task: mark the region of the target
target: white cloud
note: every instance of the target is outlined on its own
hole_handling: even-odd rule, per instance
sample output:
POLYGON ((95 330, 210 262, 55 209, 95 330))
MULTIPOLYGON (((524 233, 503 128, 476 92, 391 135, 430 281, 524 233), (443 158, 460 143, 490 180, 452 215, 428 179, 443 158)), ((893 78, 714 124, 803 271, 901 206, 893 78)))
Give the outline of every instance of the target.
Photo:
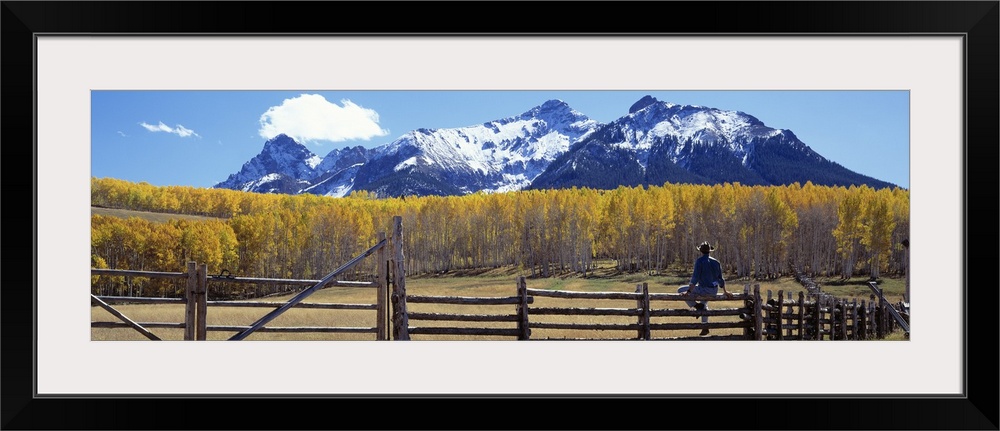
POLYGON ((117 131, 118 134, 123 137, 127 137, 129 136, 125 134, 125 133, 121 131, 117 131))
POLYGON ((343 106, 330 102, 320 95, 303 94, 298 97, 284 100, 281 105, 269 108, 260 118, 261 127, 259 131, 260 136, 269 139, 283 133, 301 142, 360 140, 368 140, 373 137, 386 136, 389 132, 379 127, 379 116, 376 111, 362 107, 346 99, 340 101, 343 106))
POLYGON ((181 137, 186 137, 193 136, 200 137, 197 133, 179 124, 173 128, 166 125, 161 121, 156 125, 152 125, 144 122, 140 123, 142 127, 151 132, 165 132, 175 134, 181 137))

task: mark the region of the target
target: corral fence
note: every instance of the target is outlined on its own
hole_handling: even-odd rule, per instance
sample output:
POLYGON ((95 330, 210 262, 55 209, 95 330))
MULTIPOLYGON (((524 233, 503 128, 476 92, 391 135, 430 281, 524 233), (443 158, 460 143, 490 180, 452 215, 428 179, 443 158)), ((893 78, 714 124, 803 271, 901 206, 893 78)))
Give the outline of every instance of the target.
POLYGON ((759 285, 745 285, 742 293, 725 296, 692 296, 668 293, 650 293, 647 283, 637 285, 634 292, 581 292, 527 288, 525 277, 518 277, 515 296, 499 297, 412 296, 406 299, 411 304, 455 305, 456 313, 436 313, 408 312, 408 335, 450 335, 516 338, 520 340, 832 340, 862 340, 883 338, 901 325, 890 317, 892 306, 884 300, 877 302, 839 300, 821 296, 807 302, 805 292, 799 292, 797 300, 790 293, 767 291, 764 297, 759 285), (720 330, 729 329, 728 334, 708 336, 677 336, 679 332, 699 329, 720 330), (462 313, 460 306, 506 308, 508 312, 462 313), (686 301, 706 301, 729 306, 710 306, 700 311, 687 307, 686 301), (471 327, 466 322, 500 322, 500 325, 471 327), (558 300, 572 300, 572 305, 558 305, 558 300), (682 321, 677 317, 694 318, 694 322, 682 321), (591 302, 595 305, 583 308, 578 304, 591 302), (701 322, 701 316, 709 316, 709 322, 701 322), (556 331, 562 334, 557 336, 545 335, 556 331), (545 318, 559 315, 558 321, 545 318), (587 336, 574 337, 572 333, 581 333, 587 336), (547 305, 539 305, 543 298, 547 300, 547 305))
POLYGON ((91 302, 112 314, 118 321, 91 321, 91 328, 131 328, 152 340, 162 340, 149 329, 158 328, 184 328, 183 340, 206 340, 208 331, 235 332, 228 340, 240 341, 255 332, 314 333, 371 333, 376 340, 388 340, 390 324, 388 309, 390 300, 400 301, 388 295, 389 282, 402 287, 402 271, 394 271, 390 279, 391 264, 402 261, 401 218, 396 216, 392 243, 401 256, 390 259, 388 255, 388 241, 384 232, 378 233, 375 245, 319 280, 234 277, 224 272, 214 276, 208 276, 206 265, 189 261, 186 272, 157 272, 91 268, 91 275, 180 279, 186 280, 185 296, 181 298, 163 298, 91 295, 91 302), (372 310, 371 326, 353 327, 325 327, 265 326, 290 308, 338 310, 372 310), (247 301, 213 301, 208 298, 208 283, 277 284, 291 286, 309 286, 285 302, 247 301), (184 322, 137 322, 115 308, 115 304, 184 304, 184 322), (376 289, 375 303, 310 303, 303 300, 320 289, 331 286, 376 289), (272 308, 255 322, 245 326, 208 325, 208 307, 272 308), (337 277, 354 267, 372 254, 376 260, 377 274, 374 281, 366 282, 337 280, 337 277))
POLYGON ((160 278, 186 280, 185 296, 181 298, 159 298, 91 295, 92 302, 116 317, 118 321, 91 321, 91 328, 132 328, 151 340, 161 340, 150 328, 183 328, 183 340, 206 340, 209 330, 235 333, 228 340, 239 341, 256 332, 362 333, 372 335, 375 340, 411 340, 411 335, 436 337, 461 336, 465 339, 568 340, 861 340, 882 338, 900 328, 909 333, 908 321, 883 297, 875 282, 869 285, 880 301, 844 301, 825 295, 807 295, 801 291, 795 299, 791 293, 766 291, 766 300, 758 285, 745 285, 742 293, 726 296, 692 296, 668 293, 651 293, 646 283, 636 285, 634 292, 579 292, 528 288, 525 277, 517 277, 513 295, 500 297, 435 296, 408 295, 406 291, 401 218, 396 215, 390 240, 383 232, 377 235, 375 245, 319 280, 304 280, 237 277, 226 274, 208 276, 206 265, 189 261, 186 272, 159 272, 92 268, 91 275, 160 278), (266 326, 273 320, 291 308, 309 308, 331 310, 371 310, 371 326, 349 327, 324 327, 266 326), (286 302, 236 301, 213 301, 208 298, 208 283, 281 284, 307 287, 286 302), (137 322, 113 306, 117 304, 184 304, 184 322, 137 322), (375 303, 310 303, 302 301, 318 290, 330 286, 376 289, 375 303), (271 308, 265 315, 246 326, 207 325, 209 307, 271 308), (343 281, 336 278, 373 254, 376 260, 377 274, 373 282, 343 281), (726 332, 710 336, 683 336, 687 331, 702 329, 726 332), (684 301, 706 301, 711 304, 704 310, 691 309, 684 301), (435 312, 410 310, 407 303, 432 306, 435 312), (701 316, 708 316, 710 322, 701 322, 701 316))

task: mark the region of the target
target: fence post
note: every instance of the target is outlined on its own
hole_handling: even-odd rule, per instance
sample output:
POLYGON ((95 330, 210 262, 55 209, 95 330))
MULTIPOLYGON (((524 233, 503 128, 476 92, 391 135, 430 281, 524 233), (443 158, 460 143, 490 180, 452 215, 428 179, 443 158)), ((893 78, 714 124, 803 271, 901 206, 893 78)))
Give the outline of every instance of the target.
POLYGON ((774 325, 773 321, 774 317, 774 313, 773 309, 775 302, 773 299, 773 294, 771 290, 767 290, 767 298, 763 303, 769 307, 763 312, 766 317, 763 323, 763 333, 762 335, 764 339, 772 339, 773 337, 771 334, 774 329, 774 325))
POLYGON ((875 317, 873 302, 869 300, 869 301, 865 307, 866 326, 865 335, 866 339, 873 339, 875 335, 875 327, 876 327, 874 319, 875 317))
POLYGON ((851 309, 851 317, 852 321, 851 330, 851 339, 856 340, 858 339, 858 309, 857 298, 854 298, 852 302, 851 309))
POLYGON ((394 308, 393 320, 394 324, 394 339, 399 340, 409 340, 408 325, 408 316, 406 304, 405 275, 405 267, 403 251, 402 220, 402 216, 393 216, 394 226, 392 239, 394 250, 394 284, 393 288, 392 301, 394 308))
POLYGON ((847 340, 847 299, 842 299, 836 302, 840 307, 840 340, 847 340))
POLYGON ((822 340, 822 318, 823 314, 822 309, 822 297, 817 295, 815 301, 815 310, 814 314, 815 328, 815 340, 822 340))
POLYGON ((882 312, 883 311, 879 305, 875 303, 872 304, 875 308, 874 313, 876 317, 876 338, 880 339, 885 336, 884 329, 884 316, 882 312))
POLYGON ((197 323, 196 340, 207 340, 207 264, 201 264, 198 269, 198 280, 195 295, 197 299, 197 323))
POLYGON ((185 294, 186 305, 185 308, 185 322, 184 341, 195 340, 196 312, 196 306, 197 304, 195 296, 196 286, 198 281, 197 272, 197 263, 190 260, 187 264, 187 274, 185 294))
POLYGON ((760 293, 760 284, 755 284, 753 289, 754 297, 754 308, 753 312, 754 318, 754 340, 762 340, 762 325, 763 321, 762 310, 762 299, 760 293))
POLYGON ((884 310, 880 301, 875 310, 876 332, 876 338, 879 339, 883 338, 885 334, 884 331, 884 310))
MULTIPOLYGON (((376 287, 377 291, 376 306, 376 327, 377 331, 376 340, 387 340, 387 318, 388 320, 387 305, 388 290, 387 283, 387 276, 388 272, 386 254, 386 247, 382 246, 376 253, 377 273, 377 283, 376 287)), ((386 236, 385 232, 378 232, 376 239, 377 243, 385 240, 386 236)))
POLYGON ((805 326, 804 311, 805 307, 804 296, 804 292, 800 291, 798 299, 798 328, 799 334, 797 340, 805 340, 805 326))
POLYGON ((868 332, 866 319, 867 313, 866 315, 867 310, 865 301, 863 299, 860 304, 859 317, 859 340, 863 340, 867 339, 868 332))
POLYGON ((836 312, 835 301, 829 298, 825 298, 823 303, 828 304, 827 309, 829 314, 829 318, 827 319, 829 323, 829 340, 834 340, 836 333, 836 312))
POLYGON ((836 335, 837 330, 836 311, 836 302, 829 298, 825 298, 824 301, 827 305, 828 303, 827 309, 829 313, 829 319, 828 317, 829 327, 829 340, 834 340, 836 335))
MULTIPOLYGON (((644 339, 644 322, 643 317, 644 311, 643 300, 641 297, 637 299, 636 307, 639 312, 638 316, 637 321, 639 327, 637 331, 637 339, 642 340, 644 339)), ((642 293, 642 283, 637 283, 635 287, 635 293, 640 294, 642 293)))
MULTIPOLYGON (((753 307, 750 288, 750 284, 745 284, 743 289, 744 301, 744 308, 752 315, 753 312, 752 305, 753 307)), ((749 326, 744 326, 743 332, 745 339, 749 340, 753 339, 752 328, 749 326)), ((745 321, 750 319, 744 318, 744 314, 741 314, 740 318, 745 321)))
POLYGON ((530 329, 529 325, 526 280, 524 276, 519 276, 517 280, 517 292, 519 299, 518 310, 518 329, 519 331, 518 340, 530 340, 530 329))
POLYGON ((830 340, 836 340, 837 335, 839 328, 838 312, 838 308, 839 300, 830 300, 830 340))
POLYGON ((787 312, 785 321, 786 325, 786 332, 785 336, 788 338, 793 338, 794 309, 793 304, 794 304, 792 291, 787 292, 787 312))
POLYGON ((876 306, 876 313, 878 317, 877 331, 879 339, 883 338, 887 335, 886 326, 886 315, 883 305, 880 301, 876 306))
POLYGON ((640 309, 638 337, 641 340, 648 340, 651 338, 650 319, 650 300, 649 296, 648 283, 644 283, 636 285, 636 293, 642 294, 637 301, 638 302, 637 307, 640 309))
POLYGON ((777 340, 783 340, 783 335, 784 331, 783 322, 784 318, 783 314, 784 304, 784 290, 779 290, 777 295, 778 299, 777 306, 777 317, 778 317, 776 325, 777 332, 776 337, 777 340))

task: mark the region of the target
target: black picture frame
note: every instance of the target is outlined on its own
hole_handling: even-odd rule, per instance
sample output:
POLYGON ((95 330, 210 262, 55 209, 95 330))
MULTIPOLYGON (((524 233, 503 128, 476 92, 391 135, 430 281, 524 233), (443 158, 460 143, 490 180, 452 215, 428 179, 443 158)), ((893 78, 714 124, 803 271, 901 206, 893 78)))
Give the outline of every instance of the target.
MULTIPOLYGON (((8 162, 3 189, 9 203, 35 202, 35 178, 20 167, 30 157, 36 165, 34 141, 34 39, 37 34, 276 34, 383 33, 459 35, 482 34, 697 34, 754 35, 960 34, 965 42, 964 228, 965 273, 940 283, 962 283, 965 294, 965 396, 952 397, 750 397, 708 396, 702 397, 493 395, 489 396, 445 395, 320 397, 271 397, 205 396, 37 398, 34 389, 34 308, 27 305, 38 271, 59 265, 33 253, 29 262, 26 249, 35 239, 22 225, 37 221, 37 209, 6 214, 8 223, 18 222, 17 230, 8 230, 2 293, 2 428, 7 429, 421 429, 674 429, 998 429, 997 287, 993 276, 982 280, 978 270, 996 265, 998 157, 998 68, 1000 1, 896 2, 677 2, 561 3, 471 2, 467 3, 195 2, 3 2, 2 7, 2 135, 8 162), (335 10, 373 19, 335 18, 335 10), (382 16, 390 7, 394 16, 409 17, 402 23, 382 16)), ((855 365, 869 371, 829 373, 816 378, 884 378, 887 365, 872 357, 872 364, 855 365)), ((512 379, 521 375, 512 363, 512 379)))

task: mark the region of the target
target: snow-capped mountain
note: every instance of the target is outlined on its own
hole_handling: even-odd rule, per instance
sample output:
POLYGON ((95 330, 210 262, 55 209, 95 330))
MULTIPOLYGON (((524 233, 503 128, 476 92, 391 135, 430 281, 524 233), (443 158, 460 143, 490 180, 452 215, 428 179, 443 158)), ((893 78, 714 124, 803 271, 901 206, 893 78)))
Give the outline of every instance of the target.
POLYGON ((226 180, 215 185, 214 188, 225 188, 251 192, 293 194, 310 193, 338 197, 345 196, 350 191, 358 168, 369 160, 374 151, 360 146, 333 150, 321 159, 306 147, 285 134, 280 134, 265 142, 262 152, 244 164, 240 171, 229 176, 226 180))
POLYGON ((355 190, 368 190, 379 196, 434 195, 460 195, 482 191, 493 192, 533 189, 576 187, 610 189, 623 185, 661 185, 667 182, 709 184, 738 182, 749 185, 775 185, 811 182, 818 185, 868 185, 875 188, 893 187, 888 183, 856 173, 820 156, 788 130, 770 128, 754 117, 742 112, 664 102, 647 95, 631 106, 627 115, 603 125, 559 100, 550 100, 519 115, 459 128, 417 129, 379 147, 369 149, 360 146, 333 150, 322 159, 287 135, 279 135, 265 143, 262 152, 243 165, 242 169, 214 187, 256 192, 293 194, 306 193, 342 197, 355 190))
POLYGON ((360 167, 369 161, 374 154, 374 150, 359 146, 331 150, 321 161, 316 170, 319 174, 310 181, 310 185, 300 192, 337 197, 346 196, 353 188, 355 178, 360 167))
POLYGON ((851 171, 821 156, 802 142, 790 131, 768 127, 755 117, 741 112, 663 102, 646 95, 631 107, 628 114, 608 124, 581 140, 551 164, 529 187, 538 189, 571 187, 612 188, 622 185, 661 185, 667 182, 678 183, 712 184, 734 182, 750 185, 777 185, 811 181, 818 185, 867 185, 877 188, 893 185, 851 171))
POLYGON ((571 144, 593 132, 601 124, 570 108, 564 101, 550 100, 519 115, 465 127, 433 130, 425 129, 415 130, 376 150, 377 156, 359 169, 354 185, 355 189, 371 190, 380 195, 396 196, 408 194, 465 194, 479 191, 496 192, 519 190, 526 187, 558 156, 566 152, 571 144))
POLYGON ((280 134, 265 142, 262 152, 244 164, 239 172, 231 175, 224 181, 217 184, 213 187, 256 192, 294 194, 298 193, 305 187, 309 186, 311 181, 317 174, 316 168, 321 164, 322 159, 314 154, 306 147, 285 134, 280 134))
POLYGON ((368 190, 383 196, 428 195, 457 195, 481 191, 496 192, 519 190, 526 187, 558 156, 565 153, 572 144, 597 129, 601 124, 570 108, 564 101, 550 100, 519 115, 465 127, 440 129, 419 129, 409 132, 389 143, 372 149, 357 147, 334 150, 321 159, 293 139, 283 134, 267 141, 262 152, 245 164, 242 169, 214 187, 256 192, 293 194, 306 193, 342 197, 354 190, 368 190))

